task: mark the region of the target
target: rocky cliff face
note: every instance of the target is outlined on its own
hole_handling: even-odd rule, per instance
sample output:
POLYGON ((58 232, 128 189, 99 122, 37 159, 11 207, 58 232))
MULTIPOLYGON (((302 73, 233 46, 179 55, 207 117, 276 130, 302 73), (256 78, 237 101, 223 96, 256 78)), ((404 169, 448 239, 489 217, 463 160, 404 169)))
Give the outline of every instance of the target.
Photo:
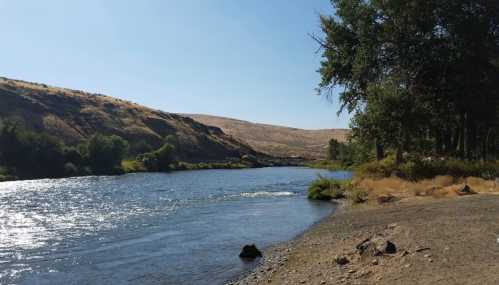
POLYGON ((253 155, 257 154, 252 148, 228 135, 216 127, 207 126, 192 119, 178 115, 155 110, 129 102, 99 94, 94 94, 5 78, 0 78, 0 120, 15 120, 29 130, 46 133, 58 137, 68 145, 73 145, 83 141, 96 133, 100 133, 109 135, 116 134, 128 140, 132 146, 144 140, 153 147, 160 146, 167 135, 174 135, 178 141, 178 154, 180 159, 190 162, 237 160, 241 157, 248 154, 253 155))

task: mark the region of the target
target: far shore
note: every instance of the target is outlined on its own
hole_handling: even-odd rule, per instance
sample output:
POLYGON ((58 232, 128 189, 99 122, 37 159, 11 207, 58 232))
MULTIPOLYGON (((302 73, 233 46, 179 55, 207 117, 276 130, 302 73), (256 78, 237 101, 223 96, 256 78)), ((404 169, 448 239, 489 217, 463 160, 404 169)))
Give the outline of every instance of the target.
POLYGON ((0 182, 6 182, 30 180, 53 179, 73 178, 77 177, 100 176, 117 176, 129 174, 146 173, 168 173, 180 171, 205 170, 227 170, 250 169, 273 167, 308 167, 307 164, 308 160, 301 158, 266 157, 266 158, 254 163, 243 163, 243 161, 216 161, 192 163, 182 162, 177 162, 176 166, 164 171, 149 171, 142 167, 136 167, 131 159, 122 161, 122 169, 116 173, 98 174, 85 174, 69 176, 51 177, 26 177, 22 178, 12 175, 5 175, 0 173, 0 182))
POLYGON ((347 205, 346 202, 331 215, 295 239, 266 250, 259 266, 254 270, 243 275, 239 280, 228 283, 242 285, 267 284, 495 284, 499 278, 499 207, 499 184, 497 180, 487 184, 490 189, 479 188, 476 195, 451 195, 405 196, 393 202, 380 204, 374 200, 362 205, 347 205), (357 246, 368 239, 390 241, 396 245, 396 252, 377 255, 359 252, 357 246), (339 265, 337 260, 344 257, 349 261, 345 264, 339 265))

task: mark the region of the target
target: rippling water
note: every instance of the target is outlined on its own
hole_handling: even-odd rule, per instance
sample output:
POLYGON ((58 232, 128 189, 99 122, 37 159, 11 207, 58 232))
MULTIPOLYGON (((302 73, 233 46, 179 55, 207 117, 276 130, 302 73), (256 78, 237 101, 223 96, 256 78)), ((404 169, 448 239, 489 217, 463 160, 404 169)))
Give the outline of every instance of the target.
POLYGON ((237 258, 241 245, 251 242, 263 247, 291 238, 332 211, 332 204, 308 201, 305 197, 307 185, 319 174, 339 178, 349 178, 348 172, 332 172, 302 168, 264 168, 262 169, 189 171, 164 174, 135 174, 111 177, 87 177, 63 179, 10 182, 0 183, 0 284, 220 284, 253 265, 244 263, 237 258))

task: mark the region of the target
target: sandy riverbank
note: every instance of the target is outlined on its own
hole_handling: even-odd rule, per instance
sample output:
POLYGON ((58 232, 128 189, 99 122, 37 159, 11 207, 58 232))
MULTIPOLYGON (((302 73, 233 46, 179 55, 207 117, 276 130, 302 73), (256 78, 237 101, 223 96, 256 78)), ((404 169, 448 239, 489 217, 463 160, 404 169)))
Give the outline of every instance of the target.
POLYGON ((380 205, 365 205, 357 207, 342 207, 332 215, 296 239, 268 250, 262 263, 257 269, 235 284, 408 284, 499 284, 499 278, 499 205, 499 195, 484 193, 476 195, 440 198, 428 197, 408 197, 396 202, 380 205), (370 254, 360 255, 356 247, 360 242, 375 237, 391 241, 397 246, 397 253, 378 256, 370 254), (338 265, 334 259, 338 256, 346 257, 350 262, 342 266, 338 265))

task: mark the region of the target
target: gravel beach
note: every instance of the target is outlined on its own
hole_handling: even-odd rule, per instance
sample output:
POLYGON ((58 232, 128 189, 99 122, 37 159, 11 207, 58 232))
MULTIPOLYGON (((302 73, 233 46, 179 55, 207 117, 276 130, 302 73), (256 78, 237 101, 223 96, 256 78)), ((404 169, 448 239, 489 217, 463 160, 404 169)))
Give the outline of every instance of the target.
POLYGON ((428 197, 416 197, 382 205, 342 206, 333 214, 294 240, 271 248, 266 251, 260 265, 253 271, 245 275, 239 280, 229 283, 242 285, 263 284, 499 284, 499 272, 499 196, 491 194, 480 194, 460 197, 435 199, 428 197), (383 252, 388 242, 395 246, 395 252, 389 251, 383 252))

